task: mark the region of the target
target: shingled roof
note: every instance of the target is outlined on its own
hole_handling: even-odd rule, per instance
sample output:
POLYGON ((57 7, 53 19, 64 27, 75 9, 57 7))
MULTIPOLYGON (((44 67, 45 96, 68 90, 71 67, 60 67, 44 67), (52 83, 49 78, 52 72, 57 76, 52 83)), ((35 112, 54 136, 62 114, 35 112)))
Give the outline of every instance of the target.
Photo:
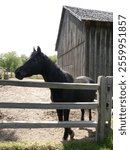
POLYGON ((113 13, 111 12, 102 11, 96 10, 86 9, 74 7, 67 6, 63 6, 62 14, 61 17, 59 29, 57 38, 55 50, 57 51, 58 44, 60 36, 59 36, 60 34, 63 22, 64 15, 66 10, 70 11, 68 12, 70 13, 78 19, 78 20, 83 21, 93 21, 104 22, 108 22, 112 23, 113 21, 113 13))
POLYGON ((66 9, 73 15, 81 21, 83 20, 90 21, 98 21, 109 22, 113 22, 113 14, 112 12, 108 12, 95 10, 86 9, 73 7, 67 6, 63 6, 64 9, 66 9))

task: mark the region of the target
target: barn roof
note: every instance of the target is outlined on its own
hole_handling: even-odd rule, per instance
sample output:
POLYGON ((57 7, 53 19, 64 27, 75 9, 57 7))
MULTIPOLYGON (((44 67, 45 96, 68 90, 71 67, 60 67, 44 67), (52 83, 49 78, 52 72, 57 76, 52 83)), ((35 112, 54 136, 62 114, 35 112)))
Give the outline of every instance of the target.
POLYGON ((90 21, 98 21, 109 22, 113 22, 113 14, 112 12, 108 12, 95 10, 86 9, 73 7, 67 6, 62 7, 66 9, 69 11, 69 12, 81 21, 83 20, 90 21))
POLYGON ((63 6, 62 14, 61 17, 59 29, 57 38, 55 50, 57 51, 58 44, 61 30, 64 16, 66 10, 67 10, 74 16, 79 20, 82 21, 91 21, 106 22, 111 22, 112 24, 113 20, 113 13, 111 12, 101 11, 97 10, 93 10, 80 8, 67 6, 63 6))

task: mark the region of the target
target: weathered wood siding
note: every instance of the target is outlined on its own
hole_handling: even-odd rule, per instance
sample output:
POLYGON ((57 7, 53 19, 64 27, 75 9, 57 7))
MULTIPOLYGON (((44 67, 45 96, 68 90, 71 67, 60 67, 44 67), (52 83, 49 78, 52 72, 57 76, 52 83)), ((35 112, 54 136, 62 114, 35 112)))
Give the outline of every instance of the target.
POLYGON ((113 24, 108 22, 103 22, 85 21, 80 21, 67 10, 66 9, 63 17, 61 21, 62 21, 62 27, 60 31, 59 38, 58 47, 57 45, 58 57, 58 62, 59 66, 73 75, 74 77, 82 75, 90 76, 92 78, 96 81, 98 76, 102 75, 107 76, 112 76, 113 74, 113 24))
POLYGON ((90 23, 86 23, 86 75, 91 77, 96 80, 97 77, 101 75, 108 76, 112 76, 113 74, 113 30, 112 23, 94 22, 88 22, 90 23))
POLYGON ((74 76, 85 75, 85 38, 85 23, 81 22, 78 20, 73 16, 66 10, 66 12, 64 15, 63 21, 62 23, 62 27, 59 40, 58 47, 58 64, 65 70, 69 72, 74 76))

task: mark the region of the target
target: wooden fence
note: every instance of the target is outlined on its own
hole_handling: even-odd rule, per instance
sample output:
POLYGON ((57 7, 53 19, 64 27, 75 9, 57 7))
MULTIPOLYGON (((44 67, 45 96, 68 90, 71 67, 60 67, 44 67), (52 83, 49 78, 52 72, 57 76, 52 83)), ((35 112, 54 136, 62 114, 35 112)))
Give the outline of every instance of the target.
POLYGON ((101 76, 99 77, 98 78, 98 83, 94 84, 74 83, 52 83, 42 82, 20 81, 0 80, 0 85, 3 86, 9 85, 13 86, 34 87, 44 88, 69 89, 86 89, 97 90, 97 101, 95 102, 80 102, 60 103, 54 102, 56 103, 47 103, 49 102, 43 103, 10 103, 4 102, 1 97, 0 100, 0 108, 19 109, 96 109, 97 111, 97 119, 94 121, 62 121, 64 122, 56 121, 43 121, 37 122, 17 121, 6 121, 0 120, 0 127, 1 129, 6 128, 50 128, 71 127, 75 128, 80 127, 92 127, 96 128, 96 140, 102 140, 107 134, 111 126, 111 114, 112 100, 111 102, 112 96, 112 86, 113 78, 111 77, 107 77, 101 76))

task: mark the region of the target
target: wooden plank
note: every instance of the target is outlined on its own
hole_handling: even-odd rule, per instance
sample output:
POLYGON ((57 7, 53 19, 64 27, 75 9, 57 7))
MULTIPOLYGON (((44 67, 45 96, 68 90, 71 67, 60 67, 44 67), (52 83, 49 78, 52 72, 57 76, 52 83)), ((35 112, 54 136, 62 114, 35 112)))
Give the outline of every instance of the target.
POLYGON ((104 74, 103 75, 105 76, 110 74, 107 74, 107 68, 108 70, 107 65, 107 57, 109 60, 108 56, 109 57, 107 54, 107 41, 108 43, 107 38, 107 29, 105 27, 104 32, 104 74))
POLYGON ((64 122, 60 121, 42 121, 38 122, 34 121, 29 122, 25 121, 0 121, 0 127, 1 129, 6 128, 63 128, 61 127, 67 128, 71 127, 75 128, 80 127, 97 127, 97 122, 95 121, 62 121, 64 122))
POLYGON ((111 30, 110 35, 110 40, 109 38, 110 42, 109 57, 109 61, 110 65, 109 67, 110 67, 109 71, 110 69, 109 73, 110 71, 109 75, 112 76, 113 76, 113 30, 111 30))
POLYGON ((94 90, 98 90, 99 86, 99 84, 93 84, 77 83, 60 83, 52 82, 54 83, 50 82, 40 82, 32 81, 34 82, 30 81, 15 81, 7 80, 9 81, 5 80, 0 80, 0 85, 7 85, 16 86, 31 87, 45 88, 49 88, 64 89, 83 89, 94 90))
POLYGON ((105 106, 106 102, 105 104, 106 96, 106 80, 104 76, 100 76, 99 78, 98 76, 98 82, 100 85, 100 87, 97 94, 97 100, 99 101, 98 114, 98 121, 97 136, 97 140, 101 141, 102 140, 104 139, 105 135, 105 106))
POLYGON ((95 45, 94 43, 94 51, 93 56, 94 54, 93 58, 94 56, 94 68, 93 73, 94 71, 93 78, 96 83, 97 77, 97 68, 98 70, 97 63, 97 28, 95 28, 94 41, 95 45))
POLYGON ((93 22, 91 25, 91 30, 90 31, 91 37, 89 38, 91 38, 90 42, 90 46, 88 47, 90 47, 90 51, 89 56, 90 62, 89 66, 90 64, 89 69, 90 69, 89 72, 91 78, 95 80, 94 76, 95 74, 95 69, 94 71, 95 63, 95 57, 94 59, 95 52, 94 54, 95 50, 95 26, 93 22))
POLYGON ((98 102, 83 102, 67 103, 60 102, 58 103, 59 102, 50 103, 52 102, 48 103, 50 102, 38 103, 14 103, 4 102, 0 102, 0 108, 5 108, 20 109, 96 109, 98 106, 98 102))
POLYGON ((96 75, 95 81, 97 81, 97 78, 100 74, 101 76, 100 67, 100 59, 101 61, 100 52, 100 42, 101 38, 100 33, 101 35, 100 31, 101 31, 100 27, 100 23, 98 21, 97 26, 96 31, 97 29, 96 36, 96 51, 95 55, 96 59, 96 72, 95 77, 96 75))
POLYGON ((86 25, 85 31, 86 29, 85 34, 86 32, 85 37, 86 41, 85 42, 85 75, 88 76, 89 76, 89 41, 90 37, 89 39, 90 29, 90 22, 86 22, 85 26, 86 25))
POLYGON ((105 118, 106 116, 105 121, 107 121, 105 133, 107 134, 105 134, 107 137, 111 128, 111 117, 112 103, 113 89, 113 77, 111 76, 107 76, 106 79, 107 84, 107 88, 106 103, 106 107, 105 112, 106 110, 105 115, 106 115, 105 118))

